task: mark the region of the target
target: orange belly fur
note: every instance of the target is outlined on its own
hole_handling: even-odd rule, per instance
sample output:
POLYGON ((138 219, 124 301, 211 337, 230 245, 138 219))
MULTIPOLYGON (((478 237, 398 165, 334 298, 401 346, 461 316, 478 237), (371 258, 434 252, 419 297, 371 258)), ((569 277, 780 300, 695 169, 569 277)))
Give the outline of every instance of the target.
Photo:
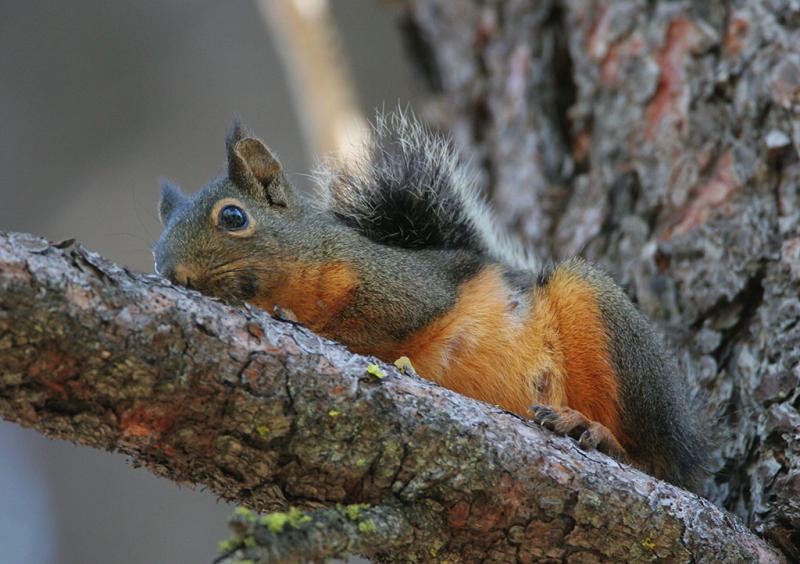
POLYGON ((570 407, 603 424, 622 442, 623 436, 619 407, 616 378, 608 353, 607 334, 600 315, 596 292, 586 280, 567 265, 555 270, 548 284, 535 288, 528 296, 517 296, 505 281, 499 267, 488 267, 462 286, 456 304, 451 310, 410 337, 379 352, 378 356, 388 361, 407 355, 419 374, 457 392, 504 408, 525 417, 530 417, 529 407, 542 404, 570 407))

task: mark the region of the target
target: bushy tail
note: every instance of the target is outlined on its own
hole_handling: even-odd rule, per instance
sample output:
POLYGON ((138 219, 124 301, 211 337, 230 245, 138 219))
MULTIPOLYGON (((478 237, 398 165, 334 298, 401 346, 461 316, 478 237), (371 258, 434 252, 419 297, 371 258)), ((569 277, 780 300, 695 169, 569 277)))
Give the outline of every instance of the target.
POLYGON ((377 114, 371 137, 360 158, 342 165, 324 166, 315 175, 320 186, 320 204, 345 223, 373 241, 395 247, 466 250, 498 260, 516 268, 533 268, 531 261, 497 229, 491 212, 476 188, 475 178, 469 166, 460 159, 448 138, 430 131, 408 111, 397 111, 377 114))

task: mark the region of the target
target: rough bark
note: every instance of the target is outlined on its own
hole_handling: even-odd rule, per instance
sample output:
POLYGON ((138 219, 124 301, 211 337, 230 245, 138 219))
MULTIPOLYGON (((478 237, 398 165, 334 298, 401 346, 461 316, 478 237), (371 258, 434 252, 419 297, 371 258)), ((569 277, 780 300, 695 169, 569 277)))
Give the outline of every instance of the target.
POLYGON ((437 121, 454 132, 465 153, 482 167, 484 187, 494 200, 501 220, 532 244, 542 259, 582 254, 604 266, 623 283, 648 317, 658 320, 682 352, 691 387, 707 396, 711 425, 720 431, 712 475, 704 492, 776 543, 793 559, 800 559, 800 239, 800 4, 792 0, 684 1, 571 0, 486 2, 410 1, 406 29, 418 61, 436 91, 437 121))
POLYGON ((290 323, 275 321, 257 310, 235 310, 157 277, 130 273, 81 248, 68 250, 29 235, 0 235, 0 415, 48 435, 126 454, 135 462, 171 480, 199 485, 260 512, 294 505, 313 510, 307 517, 295 512, 258 520, 245 512, 240 520, 241 543, 230 546, 231 559, 255 558, 292 560, 352 552, 397 558, 474 560, 647 560, 657 558, 677 560, 779 561, 779 556, 740 523, 705 500, 654 479, 595 452, 583 452, 570 440, 556 437, 509 413, 458 395, 385 365, 383 378, 368 369, 369 361, 290 323))

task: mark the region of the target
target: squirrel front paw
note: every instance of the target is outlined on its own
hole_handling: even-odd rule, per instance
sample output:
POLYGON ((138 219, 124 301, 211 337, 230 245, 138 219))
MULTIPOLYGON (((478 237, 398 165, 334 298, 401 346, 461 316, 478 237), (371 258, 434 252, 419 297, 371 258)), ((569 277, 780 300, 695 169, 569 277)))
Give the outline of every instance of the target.
POLYGON ((621 462, 628 462, 628 457, 625 450, 610 430, 599 422, 591 420, 578 411, 568 407, 559 407, 540 405, 529 408, 533 420, 544 427, 560 435, 570 437, 576 440, 581 448, 585 450, 594 449, 604 453, 621 462))

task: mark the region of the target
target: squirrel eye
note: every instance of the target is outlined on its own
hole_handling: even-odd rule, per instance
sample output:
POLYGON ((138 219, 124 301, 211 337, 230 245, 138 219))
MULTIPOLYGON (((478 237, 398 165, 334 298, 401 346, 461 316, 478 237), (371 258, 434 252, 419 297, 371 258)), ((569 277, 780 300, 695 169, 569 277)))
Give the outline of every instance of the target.
POLYGON ((237 231, 246 228, 249 222, 246 212, 240 207, 233 205, 227 205, 220 210, 218 218, 218 222, 219 226, 228 231, 237 231))

